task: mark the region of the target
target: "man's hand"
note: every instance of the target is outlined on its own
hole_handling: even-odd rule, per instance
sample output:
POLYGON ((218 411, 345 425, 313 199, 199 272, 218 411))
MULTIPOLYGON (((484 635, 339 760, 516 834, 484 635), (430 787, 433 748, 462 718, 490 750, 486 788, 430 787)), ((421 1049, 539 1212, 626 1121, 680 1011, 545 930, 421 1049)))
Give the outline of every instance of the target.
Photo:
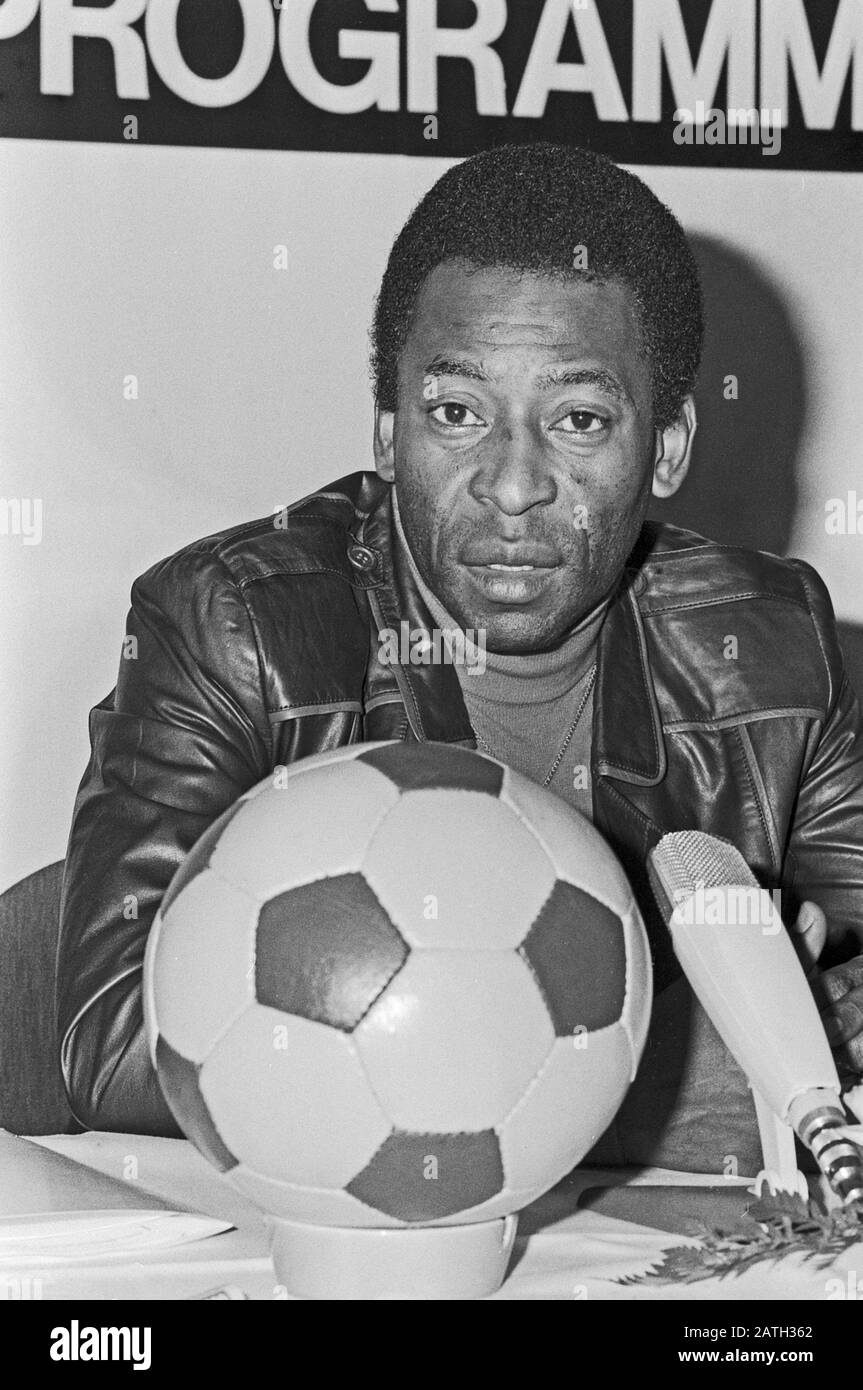
POLYGON ((840 1076, 863 1077, 863 955, 858 955, 849 961, 817 974, 811 982, 830 1045, 833 1050, 840 1076))
POLYGON ((796 945, 811 985, 828 1039, 833 1050, 840 1077, 863 1077, 863 955, 859 955, 842 964, 823 971, 817 970, 817 962, 826 940, 826 919, 822 910, 813 902, 804 902, 792 931, 797 934, 796 945))

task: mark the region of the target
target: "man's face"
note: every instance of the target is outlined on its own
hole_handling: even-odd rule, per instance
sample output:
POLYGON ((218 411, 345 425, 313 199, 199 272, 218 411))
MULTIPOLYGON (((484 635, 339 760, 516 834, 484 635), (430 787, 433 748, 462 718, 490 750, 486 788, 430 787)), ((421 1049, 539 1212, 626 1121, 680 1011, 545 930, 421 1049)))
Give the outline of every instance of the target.
POLYGON ((639 327, 631 291, 619 283, 590 283, 498 268, 475 270, 453 262, 436 267, 423 285, 399 366, 399 397, 395 414, 379 416, 375 454, 380 473, 394 481, 405 533, 425 582, 461 626, 484 629, 489 650, 515 653, 554 647, 612 588, 635 541, 645 513, 663 437, 653 427, 649 365, 639 350, 639 327))

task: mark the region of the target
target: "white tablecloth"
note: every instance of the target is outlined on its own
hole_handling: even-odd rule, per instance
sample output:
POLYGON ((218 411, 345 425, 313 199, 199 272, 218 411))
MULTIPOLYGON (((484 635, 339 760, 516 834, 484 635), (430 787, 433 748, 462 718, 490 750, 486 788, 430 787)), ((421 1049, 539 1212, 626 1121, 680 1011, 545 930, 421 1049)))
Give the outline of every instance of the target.
MULTIPOLYGON (((113 1177, 137 1182, 142 1190, 231 1222, 236 1229, 150 1256, 113 1256, 109 1259, 69 1261, 15 1268, 15 1277, 41 1279, 40 1294, 44 1299, 156 1300, 193 1298, 223 1286, 234 1286, 256 1301, 285 1298, 276 1278, 268 1251, 268 1230, 265 1216, 235 1191, 186 1141, 127 1135, 90 1133, 82 1135, 44 1137, 34 1141, 113 1177)), ((510 1271, 495 1300, 823 1300, 836 1295, 831 1279, 847 1280, 850 1272, 861 1268, 863 1245, 845 1253, 825 1272, 795 1255, 743 1275, 688 1284, 616 1284, 621 1276, 642 1273, 659 1260, 664 1249, 687 1238, 587 1211, 572 1210, 574 1196, 557 1189, 523 1213, 510 1271)), ((640 1182, 680 1183, 682 1175, 653 1170, 640 1174, 640 1182)), ((3 1268, 0 1280, 13 1272, 3 1268)))

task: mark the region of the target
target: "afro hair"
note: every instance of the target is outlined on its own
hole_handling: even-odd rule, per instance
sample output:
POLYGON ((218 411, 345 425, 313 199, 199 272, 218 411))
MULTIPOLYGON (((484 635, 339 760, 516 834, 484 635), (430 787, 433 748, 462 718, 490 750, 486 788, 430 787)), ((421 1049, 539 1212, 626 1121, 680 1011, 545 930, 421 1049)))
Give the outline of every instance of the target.
POLYGON ((703 334, 702 301, 696 263, 680 223, 644 182, 605 157, 577 147, 540 143, 502 146, 482 152, 449 169, 421 199, 393 244, 376 303, 372 332, 372 367, 376 402, 383 411, 396 409, 398 362, 409 332, 417 296, 428 274, 442 262, 462 261, 478 268, 501 267, 549 275, 620 281, 629 287, 638 309, 643 350, 651 370, 654 423, 662 429, 678 417, 684 396, 692 390, 698 370, 703 334), (587 270, 573 269, 575 247, 586 249, 587 270))

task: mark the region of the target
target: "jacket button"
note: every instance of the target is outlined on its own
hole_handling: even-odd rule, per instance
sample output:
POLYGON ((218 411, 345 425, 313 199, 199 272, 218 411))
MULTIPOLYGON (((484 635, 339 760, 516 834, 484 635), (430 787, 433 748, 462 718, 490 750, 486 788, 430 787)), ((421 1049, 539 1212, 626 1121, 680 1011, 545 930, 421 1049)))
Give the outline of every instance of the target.
POLYGON ((374 552, 367 547, 359 544, 353 544, 348 547, 347 555, 350 562, 356 569, 366 572, 374 568, 376 560, 374 552))

